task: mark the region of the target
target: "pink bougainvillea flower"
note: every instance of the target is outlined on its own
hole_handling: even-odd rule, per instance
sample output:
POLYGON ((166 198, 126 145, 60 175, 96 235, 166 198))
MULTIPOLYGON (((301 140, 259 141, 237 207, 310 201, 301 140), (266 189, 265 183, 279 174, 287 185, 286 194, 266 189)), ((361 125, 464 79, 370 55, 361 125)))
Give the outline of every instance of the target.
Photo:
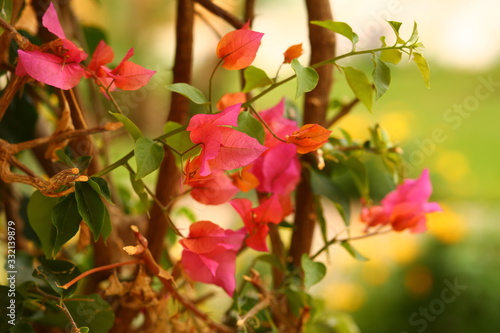
MULTIPOLYGON (((151 78, 156 72, 145 68, 127 60, 133 56, 134 52, 133 48, 130 49, 117 67, 112 70, 105 66, 114 60, 114 53, 111 47, 101 40, 95 50, 88 68, 98 77, 102 84, 109 88, 112 91, 118 88, 124 90, 136 90, 141 88, 148 83, 151 78)), ((86 73, 87 78, 91 76, 89 73, 86 73)))
POLYGON ((202 144, 202 149, 200 155, 200 168, 199 172, 200 176, 206 176, 210 174, 212 167, 224 170, 228 170, 235 169, 250 164, 263 152, 268 148, 263 146, 255 139, 246 134, 226 126, 236 126, 241 103, 229 107, 217 114, 199 114, 192 117, 186 130, 191 131, 190 138, 193 143, 202 144))
POLYGON ((266 241, 269 230, 268 224, 271 223, 277 224, 281 222, 283 218, 283 211, 279 199, 277 195, 274 195, 265 200, 256 208, 252 208, 252 204, 250 200, 245 198, 240 198, 231 200, 230 203, 240 215, 248 232, 249 235, 246 240, 246 244, 250 247, 258 251, 268 252, 266 241))
POLYGON ((190 194, 192 198, 201 203, 208 205, 218 205, 226 202, 232 198, 239 190, 232 182, 230 178, 221 170, 216 169, 208 176, 204 177, 200 177, 194 180, 187 181, 187 185, 192 187, 190 194))
POLYGON ((250 30, 248 21, 242 28, 228 33, 221 38, 217 46, 216 51, 217 57, 223 59, 223 67, 230 70, 235 70, 242 69, 249 66, 254 60, 260 44, 260 42, 264 34, 250 30))
MULTIPOLYGON (((260 117, 264 120, 269 127, 278 137, 283 138, 291 134, 299 129, 295 121, 284 117, 285 109, 285 99, 282 99, 278 104, 274 106, 269 109, 259 112, 260 117)), ((265 128, 266 135, 265 140, 265 146, 271 148, 274 146, 282 143, 283 142, 277 139, 265 128)))
POLYGON ((286 137, 287 142, 294 144, 297 148, 297 152, 301 154, 305 154, 312 151, 316 150, 322 146, 323 144, 327 142, 331 133, 332 132, 317 124, 307 124, 302 126, 299 130, 290 135, 286 137))
POLYGON ((408 229, 412 232, 417 233, 426 231, 426 214, 442 210, 438 203, 428 201, 432 192, 432 187, 429 176, 429 172, 426 168, 418 179, 407 179, 394 190, 386 195, 379 206, 364 207, 361 216, 361 220, 367 224, 367 228, 379 225, 390 224, 395 231, 400 231, 408 229))
POLYGON ((295 146, 285 143, 281 143, 274 146, 268 150, 253 162, 252 167, 250 171, 254 174, 259 181, 259 185, 256 191, 268 193, 274 193, 284 195, 289 195, 296 187, 300 179, 301 168, 295 146))
POLYGON ((19 76, 28 75, 36 80, 55 87, 66 90, 76 86, 84 74, 84 70, 79 64, 87 58, 87 54, 77 47, 74 43, 67 39, 61 26, 56 11, 51 2, 42 19, 42 25, 59 38, 39 48, 41 50, 18 50, 18 63, 16 69, 15 74, 19 76))
POLYGON ((242 229, 235 231, 228 229, 224 229, 209 221, 200 221, 192 224, 187 238, 179 240, 184 249, 182 253, 181 263, 186 273, 190 279, 204 283, 213 284, 222 287, 231 298, 235 289, 235 266, 236 254, 241 247, 245 236, 245 231, 242 229))

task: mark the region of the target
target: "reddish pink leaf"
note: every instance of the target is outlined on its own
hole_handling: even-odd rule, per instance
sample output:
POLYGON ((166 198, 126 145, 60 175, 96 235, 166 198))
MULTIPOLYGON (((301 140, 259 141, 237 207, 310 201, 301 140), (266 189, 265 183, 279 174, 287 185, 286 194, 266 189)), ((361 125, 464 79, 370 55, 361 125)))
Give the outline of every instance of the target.
POLYGON ((48 7, 42 18, 42 25, 46 28, 52 33, 58 37, 62 39, 65 39, 66 37, 62 28, 56 11, 52 2, 51 2, 48 7))
MULTIPOLYGON (((106 74, 100 67, 112 62, 114 58, 114 53, 113 49, 109 46, 102 40, 98 44, 92 55, 91 61, 88 67, 91 71, 95 72, 99 77, 106 74)), ((90 74, 86 74, 87 77, 90 77, 90 74)))
MULTIPOLYGON (((269 109, 259 112, 259 114, 261 117, 268 125, 271 129, 278 137, 283 138, 291 134, 299 129, 295 121, 284 117, 285 107, 285 99, 282 99, 278 104, 269 109)), ((265 128, 266 135, 265 142, 265 146, 270 148, 283 142, 278 140, 265 128)))
POLYGON ((298 44, 290 46, 285 52, 284 55, 284 63, 288 64, 292 62, 292 60, 297 58, 301 56, 303 52, 302 46, 302 42, 301 44, 298 44))
POLYGON ((241 104, 246 102, 246 94, 242 92, 239 92, 235 93, 225 93, 217 103, 216 106, 218 110, 223 110, 235 104, 241 104))
POLYGON ((331 131, 328 130, 317 124, 307 124, 302 126, 299 130, 295 132, 291 135, 287 136, 286 141, 295 145, 296 145, 298 153, 303 154, 316 150, 322 146, 323 144, 327 142, 331 131))
POLYGON ((66 90, 74 87, 77 85, 84 74, 83 68, 77 63, 64 63, 64 59, 56 55, 37 51, 26 51, 18 50, 18 64, 16 68, 16 75, 20 76, 28 74, 36 80, 58 88, 66 90))
POLYGON ((156 71, 146 69, 141 66, 129 61, 126 61, 120 66, 111 71, 108 75, 114 79, 115 79, 114 83, 116 87, 125 90, 136 90, 141 88, 147 84, 156 71))
POLYGON ((244 230, 235 231, 227 229, 223 229, 211 222, 207 221, 200 221, 191 225, 189 234, 187 238, 179 241, 184 248, 182 255, 181 263, 186 273, 192 280, 217 285, 221 287, 232 297, 235 287, 235 267, 236 253, 241 247, 245 234, 244 230))
POLYGON ((237 121, 242 103, 238 103, 230 106, 226 108, 221 112, 214 114, 198 114, 192 117, 187 128, 188 131, 193 131, 197 128, 205 124, 209 123, 214 125, 218 125, 237 126, 237 121))
POLYGON ((230 70, 238 70, 249 66, 254 60, 262 38, 264 33, 261 33, 249 30, 249 26, 248 22, 245 26, 238 30, 232 31, 222 37, 217 46, 216 53, 217 57, 223 59, 223 67, 230 70))
POLYGON ((226 202, 234 196, 240 190, 235 186, 234 186, 229 177, 221 170, 213 170, 210 176, 194 181, 188 183, 192 188, 190 192, 191 196, 198 202, 208 205, 218 205, 226 202))
POLYGON ((222 136, 222 141, 219 153, 214 160, 214 166, 221 169, 226 170, 236 169, 251 163, 263 153, 267 148, 263 146, 255 139, 243 133, 228 127, 218 127, 222 136))

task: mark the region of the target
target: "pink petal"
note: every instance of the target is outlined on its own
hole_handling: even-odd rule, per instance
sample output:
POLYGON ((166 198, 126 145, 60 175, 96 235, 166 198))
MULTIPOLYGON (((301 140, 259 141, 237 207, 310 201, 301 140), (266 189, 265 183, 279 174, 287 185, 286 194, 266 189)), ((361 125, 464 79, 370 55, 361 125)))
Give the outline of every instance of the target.
POLYGON ((51 2, 42 18, 42 25, 46 28, 52 33, 58 37, 62 39, 65 39, 66 37, 59 21, 59 19, 56 11, 52 2, 51 2))
POLYGON ((215 166, 223 170, 229 170, 238 168, 250 164, 262 154, 267 148, 263 146, 255 139, 243 133, 231 128, 225 127, 218 127, 222 136, 222 144, 218 155, 214 160, 214 166, 215 166))
MULTIPOLYGON (((298 130, 299 128, 294 120, 288 119, 283 117, 285 109, 285 99, 282 99, 278 104, 269 109, 259 112, 259 114, 277 136, 283 139, 287 136, 298 130)), ((278 140, 266 129, 265 130, 266 134, 265 145, 270 148, 276 146, 282 142, 278 140)))
POLYGON ((253 209, 255 216, 255 220, 259 222, 259 223, 263 222, 268 223, 273 223, 277 224, 281 222, 283 218, 283 212, 278 196, 276 194, 265 200, 257 207, 253 209))
POLYGON ((249 235, 246 240, 246 245, 255 250, 264 252, 268 252, 267 241, 266 243, 267 236, 269 232, 269 226, 265 223, 260 223, 255 225, 248 231, 249 235))
POLYGON ((217 46, 216 53, 217 57, 223 59, 223 67, 227 69, 234 70, 241 69, 249 66, 254 60, 260 44, 260 42, 264 34, 249 30, 247 24, 242 28, 228 33, 222 37, 217 46))
POLYGON ((224 172, 217 170, 216 172, 212 172, 211 177, 205 180, 202 180, 190 183, 192 189, 190 192, 191 196, 198 202, 209 205, 218 205, 226 202, 234 196, 240 190, 235 186, 234 186, 231 180, 224 172))
POLYGON ((200 170, 199 174, 202 176, 206 176, 211 173, 211 169, 208 161, 214 159, 218 155, 221 148, 222 142, 222 135, 218 127, 211 124, 207 123, 191 131, 190 138, 193 143, 199 143, 203 144, 203 148, 200 157, 200 170))
POLYGON ((192 117, 187 128, 188 131, 192 131, 201 126, 205 124, 210 123, 214 125, 218 125, 237 126, 237 121, 241 107, 241 103, 237 103, 228 107, 219 113, 213 114, 199 114, 192 117))
POLYGON ((84 74, 84 70, 79 64, 73 63, 64 63, 63 59, 55 55, 38 51, 26 51, 18 50, 18 61, 21 63, 16 70, 16 75, 28 74, 36 80, 64 90, 70 89, 76 86, 84 74))
POLYGON ((252 214, 252 204, 250 200, 245 198, 236 198, 238 199, 234 199, 229 202, 241 217, 245 225, 252 223, 253 219, 252 214))
POLYGON ((428 202, 430 203, 425 203, 424 206, 423 210, 426 212, 424 213, 439 212, 443 211, 439 204, 435 202, 428 202))
POLYGON ((132 62, 127 61, 123 63, 118 71, 115 71, 118 67, 111 71, 109 75, 115 79, 114 85, 119 88, 123 90, 136 90, 146 85, 154 74, 156 73, 156 71, 148 70, 143 67, 132 62))
POLYGON ((97 72, 100 67, 108 64, 112 62, 114 58, 114 50, 103 41, 105 40, 101 40, 98 44, 92 55, 91 61, 88 67, 91 71, 97 72))

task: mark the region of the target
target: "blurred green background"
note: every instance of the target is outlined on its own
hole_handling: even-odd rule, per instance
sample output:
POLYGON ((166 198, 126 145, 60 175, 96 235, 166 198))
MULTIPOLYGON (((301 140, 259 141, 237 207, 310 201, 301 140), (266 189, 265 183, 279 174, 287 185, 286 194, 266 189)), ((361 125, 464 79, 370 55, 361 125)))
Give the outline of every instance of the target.
MULTIPOLYGON (((325 297, 325 308, 333 313, 344 312, 351 313, 361 332, 455 332, 500 332, 500 318, 497 314, 500 303, 500 247, 499 238, 500 160, 496 149, 500 138, 498 127, 500 107, 500 48, 498 4, 491 1, 436 2, 411 0, 391 1, 339 1, 331 1, 336 20, 350 23, 360 36, 359 50, 379 45, 378 36, 391 34, 384 20, 403 21, 403 36, 411 30, 414 21, 418 22, 421 40, 427 48, 423 51, 431 66, 431 89, 427 89, 413 64, 392 65, 392 82, 388 93, 377 102, 372 114, 360 106, 337 125, 361 140, 368 138, 368 127, 378 122, 404 150, 411 177, 417 177, 423 168, 430 168, 434 189, 432 200, 442 203, 444 212, 429 217, 429 232, 417 236, 404 232, 356 242, 357 249, 371 260, 367 262, 356 262, 340 249, 333 250, 328 261, 328 277, 319 285, 314 287, 313 293, 325 297)), ((148 132, 157 136, 166 117, 168 105, 167 91, 162 87, 169 82, 174 50, 174 2, 153 0, 141 2, 126 2, 115 0, 72 2, 83 24, 101 27, 107 34, 109 43, 115 49, 117 61, 133 45, 135 49, 134 61, 159 73, 143 91, 122 97, 121 104, 140 113, 129 114, 148 132)), ((306 63, 308 46, 304 3, 298 0, 257 1, 254 29, 266 33, 255 63, 273 76, 282 60, 282 53, 288 46, 303 42, 306 52, 300 60, 306 63)), ((199 17, 196 22, 194 84, 205 91, 209 74, 215 62, 214 51, 219 36, 199 17)), ((375 195, 382 195, 391 188, 375 160, 370 174, 375 195)), ((218 74, 216 94, 238 91, 237 77, 230 74, 218 74)), ((258 107, 265 108, 275 105, 283 95, 293 98, 294 88, 292 83, 280 89, 274 94, 259 102, 258 107)), ((198 7, 198 11, 221 35, 231 29, 220 20, 198 7)), ((352 97, 338 72, 337 81, 332 97, 347 101, 352 97)), ((239 13, 242 1, 221 0, 216 2, 225 9, 239 13)), ((370 71, 370 58, 356 60, 355 64, 370 71)), ((339 54, 347 50, 339 36, 339 54)), ((353 221, 354 226, 361 230, 360 221, 353 221)))

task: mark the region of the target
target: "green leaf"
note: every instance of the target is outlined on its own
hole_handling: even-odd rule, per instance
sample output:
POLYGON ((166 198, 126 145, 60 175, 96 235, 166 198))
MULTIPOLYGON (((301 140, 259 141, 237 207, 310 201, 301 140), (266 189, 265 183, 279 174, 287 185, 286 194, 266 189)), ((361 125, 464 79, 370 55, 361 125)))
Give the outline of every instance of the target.
POLYGON ((268 77, 267 73, 263 70, 254 66, 248 66, 244 71, 245 85, 242 92, 248 92, 256 88, 264 87, 273 83, 273 81, 268 77))
POLYGON ((372 108, 373 98, 373 90, 371 85, 366 75, 361 71, 352 67, 341 67, 343 70, 347 81, 351 89, 359 100, 366 106, 370 112, 372 108))
POLYGON ((87 327, 79 327, 80 333, 89 333, 90 331, 91 330, 87 327))
POLYGON ((374 70, 372 74, 376 92, 376 99, 379 99, 388 89, 391 81, 391 77, 390 68, 382 61, 380 59, 375 53, 372 58, 374 62, 374 70))
POLYGON ((82 171, 86 169, 90 163, 92 156, 79 156, 75 158, 74 158, 67 153, 70 151, 66 151, 62 149, 59 149, 55 152, 59 160, 58 162, 62 163, 70 167, 75 167, 82 171))
POLYGON ((42 248, 47 258, 53 258, 53 249, 56 236, 56 229, 52 222, 51 213, 52 215, 52 209, 58 202, 57 198, 46 197, 38 191, 35 191, 30 198, 27 209, 28 219, 31 226, 40 240, 42 245, 42 248))
POLYGON ((430 88, 430 69, 428 64, 425 58, 420 53, 414 52, 413 55, 412 60, 414 61, 418 68, 424 80, 425 84, 427 88, 430 88))
POLYGON ((91 177, 88 182, 91 186, 99 195, 103 197, 110 203, 112 203, 110 191, 108 187, 107 181, 105 179, 98 177, 91 177))
POLYGON ((381 51, 379 56, 380 60, 385 62, 389 62, 396 65, 401 61, 402 57, 402 53, 400 50, 396 49, 386 49, 381 51))
POLYGON ((265 136, 265 132, 262 123, 253 116, 248 111, 244 111, 239 114, 238 119, 238 125, 236 129, 237 130, 246 134, 258 140, 260 144, 264 144, 265 136))
POLYGON ((101 235, 104 241, 106 242, 107 238, 108 238, 112 231, 112 226, 109 212, 105 206, 104 212, 103 225, 102 223, 101 235))
POLYGON ((110 114, 123 124, 126 129, 131 136, 136 141, 143 136, 142 132, 141 131, 134 122, 124 115, 123 115, 119 113, 114 113, 110 112, 110 114))
POLYGON ((80 215, 89 227, 94 237, 94 241, 97 241, 103 227, 105 216, 105 212, 106 208, 103 203, 99 194, 93 189, 91 185, 86 182, 75 182, 75 195, 80 215))
POLYGON ((297 77, 297 85, 295 99, 303 95, 303 94, 312 90, 316 87, 319 77, 317 71, 310 67, 303 67, 297 59, 292 59, 291 66, 295 73, 297 77))
POLYGON ((347 195, 341 191, 333 181, 329 178, 311 169, 310 168, 311 175, 310 180, 312 189, 314 194, 323 196, 332 201, 343 219, 347 227, 350 223, 350 201, 347 195))
POLYGON ((353 50, 355 49, 355 45, 359 40, 359 36, 355 33, 354 33, 352 29, 347 23, 343 22, 338 22, 330 20, 325 20, 327 21, 312 21, 309 23, 313 24, 326 28, 343 36, 347 38, 352 42, 353 50))
POLYGON ((196 214, 189 208, 185 206, 183 206, 176 210, 175 215, 176 216, 183 216, 186 218, 192 223, 196 222, 198 219, 196 218, 196 214))
POLYGON ((107 42, 107 40, 105 32, 101 29, 94 26, 82 26, 83 33, 87 48, 86 47, 86 51, 87 49, 89 54, 93 54, 93 53, 97 47, 100 41, 103 40, 107 42))
POLYGON ((110 304, 103 299, 99 294, 91 294, 89 295, 74 295, 69 299, 65 300, 65 304, 79 328, 87 327, 91 333, 108 333, 113 325, 115 316, 110 304))
POLYGON ((33 272, 33 277, 47 281, 51 288, 58 294, 64 298, 68 297, 76 291, 77 287, 77 282, 67 289, 63 289, 59 287, 69 282, 79 275, 80 275, 80 271, 75 265, 68 261, 60 260, 41 259, 40 261, 41 265, 35 268, 33 272))
POLYGON ((401 38, 399 34, 399 30, 402 24, 401 22, 391 21, 387 21, 390 25, 394 31, 396 38, 396 44, 405 44, 405 41, 402 39, 401 38))
POLYGON ((365 261, 369 260, 369 259, 360 254, 348 241, 342 241, 341 244, 341 246, 345 248, 351 256, 357 260, 361 261, 365 261))
MULTIPOLYGON (((319 195, 315 195, 314 198, 315 210, 320 228, 322 238, 325 244, 329 243, 328 242, 327 223, 325 218, 324 215, 323 207, 321 202, 321 198, 319 195)), ((327 250, 325 251, 328 251, 328 247, 327 250)))
MULTIPOLYGON (((4 19, 6 22, 10 22, 11 17, 12 13, 12 5, 13 1, 11 0, 0 0, 0 17, 4 19)), ((0 30, 3 31, 3 30, 4 29, 0 30)))
POLYGON ((141 202, 145 209, 147 210, 149 206, 148 195, 145 190, 145 187, 143 182, 142 179, 140 179, 136 180, 136 174, 133 172, 129 170, 130 174, 130 180, 135 193, 138 195, 141 202))
MULTIPOLYGON (((169 146, 179 153, 183 154, 183 157, 187 159, 188 158, 198 155, 201 149, 200 145, 195 145, 191 140, 189 131, 184 130, 166 138, 166 141, 169 146)), ((172 121, 168 121, 164 127, 164 133, 168 133, 177 131, 184 126, 172 121)), ((176 157, 179 158, 179 157, 176 153, 176 157)))
POLYGON ((358 190, 363 198, 368 199, 369 195, 369 184, 368 173, 366 167, 357 157, 351 156, 342 163, 347 166, 350 173, 358 190))
POLYGON ((73 237, 78 232, 82 218, 79 213, 76 198, 74 193, 70 193, 52 209, 52 222, 57 231, 54 244, 53 253, 57 254, 61 247, 73 237))
POLYGON ((307 254, 303 254, 301 258, 301 265, 304 272, 304 285, 307 289, 319 282, 325 277, 326 273, 326 267, 323 263, 319 262, 315 262, 311 260, 307 254))
POLYGON ((416 43, 418 41, 419 37, 417 26, 417 24, 418 23, 414 22, 414 26, 413 29, 412 34, 409 39, 408 38, 407 44, 412 45, 416 43))
POLYGON ((136 179, 140 179, 159 168, 161 164, 164 157, 164 150, 161 145, 146 137, 140 137, 136 142, 134 150, 137 166, 137 170, 136 179))
POLYGON ((281 271, 284 272, 286 268, 284 266, 282 262, 277 258, 275 254, 269 253, 265 254, 260 255, 254 259, 256 261, 254 262, 261 261, 262 261, 269 264, 273 267, 276 268, 281 271))
POLYGON ((186 97, 196 104, 208 104, 210 103, 203 93, 197 88, 186 83, 174 83, 176 84, 171 84, 165 87, 171 91, 178 93, 186 97))

